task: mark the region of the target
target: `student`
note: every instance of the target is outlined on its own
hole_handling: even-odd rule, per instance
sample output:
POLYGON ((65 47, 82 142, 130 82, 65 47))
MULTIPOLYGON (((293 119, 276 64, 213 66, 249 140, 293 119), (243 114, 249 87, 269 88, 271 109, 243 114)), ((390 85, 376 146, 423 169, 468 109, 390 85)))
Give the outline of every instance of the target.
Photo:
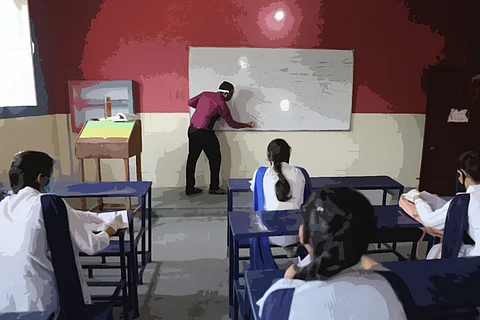
POLYGON ((304 222, 299 231, 300 239, 309 252, 312 263, 303 268, 293 265, 285 272, 285 278, 274 283, 257 303, 260 308, 260 315, 265 309, 262 319, 287 319, 284 315, 289 314, 288 319, 301 320, 312 319, 312 313, 318 319, 346 320, 351 319, 362 320, 407 319, 402 305, 388 281, 379 274, 375 273, 372 269, 381 270, 374 260, 364 257, 376 226, 376 220, 373 208, 367 199, 360 192, 344 186, 335 185, 315 191, 303 209, 303 218, 304 222), (272 313, 283 314, 280 318, 272 313))
MULTIPOLYGON (((459 181, 466 191, 467 194, 470 194, 470 199, 468 207, 468 234, 475 243, 480 243, 480 154, 476 151, 468 151, 460 155, 458 167, 459 181)), ((452 200, 448 201, 440 209, 433 210, 427 202, 422 199, 418 190, 414 189, 404 195, 407 200, 414 202, 418 216, 423 224, 427 227, 439 230, 444 230, 448 210, 452 200)), ((480 256, 480 245, 466 245, 462 245, 459 253, 459 257, 480 256)), ((427 259, 441 258, 441 243, 433 246, 427 256, 427 259)))
POLYGON ((255 126, 254 122, 245 123, 241 123, 234 120, 226 103, 231 100, 234 92, 234 86, 228 82, 223 82, 220 86, 218 92, 203 92, 189 100, 188 105, 192 108, 196 109, 190 121, 190 126, 188 130, 189 146, 189 152, 187 160, 186 173, 186 195, 190 196, 202 193, 201 189, 195 187, 195 170, 198 159, 202 151, 204 151, 209 161, 210 173, 210 183, 209 194, 226 194, 225 190, 220 188, 219 176, 220 172, 221 160, 220 145, 213 129, 216 122, 220 117, 224 119, 230 127, 235 129, 248 128, 252 128, 255 126))
MULTIPOLYGON (((47 319, 57 310, 57 297, 55 285, 55 275, 47 242, 41 202, 42 193, 48 193, 50 180, 53 172, 54 160, 46 153, 35 151, 24 151, 15 155, 10 166, 9 174, 11 193, 0 202, 0 285, 2 294, 0 296, 0 315, 7 313, 25 313, 24 318, 32 318, 30 313, 41 314, 34 319, 47 319)), ((123 221, 120 215, 106 225, 93 213, 74 210, 65 202, 68 215, 70 233, 76 258, 79 251, 91 255, 103 250, 109 245, 110 239, 121 225, 123 221), (100 231, 97 235, 92 231, 100 231)), ((83 278, 81 264, 77 259, 77 266, 85 303, 92 304, 86 283, 83 278)))
MULTIPOLYGON (((266 168, 262 167, 256 170, 251 181, 251 189, 254 193, 255 201, 255 210, 275 211, 280 210, 299 210, 311 194, 311 184, 310 179, 306 171, 302 168, 294 167, 289 164, 291 153, 291 148, 285 140, 281 139, 275 139, 268 144, 267 151, 267 157, 270 163, 270 167, 266 168)), ((269 237, 270 243, 284 247, 289 257, 293 256, 295 252, 295 248, 290 246, 298 243, 298 236, 281 236, 279 237, 269 237)))

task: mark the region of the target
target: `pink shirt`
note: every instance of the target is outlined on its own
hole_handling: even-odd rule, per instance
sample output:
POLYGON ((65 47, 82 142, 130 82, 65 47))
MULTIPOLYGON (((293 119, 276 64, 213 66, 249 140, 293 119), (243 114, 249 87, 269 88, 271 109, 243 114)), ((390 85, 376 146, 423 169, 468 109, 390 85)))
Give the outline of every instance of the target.
POLYGON ((231 113, 220 92, 204 92, 192 98, 188 101, 188 105, 196 110, 191 118, 190 122, 193 127, 197 129, 205 129, 212 130, 216 121, 221 117, 226 121, 229 126, 235 129, 247 128, 250 125, 238 122, 233 119, 231 113))

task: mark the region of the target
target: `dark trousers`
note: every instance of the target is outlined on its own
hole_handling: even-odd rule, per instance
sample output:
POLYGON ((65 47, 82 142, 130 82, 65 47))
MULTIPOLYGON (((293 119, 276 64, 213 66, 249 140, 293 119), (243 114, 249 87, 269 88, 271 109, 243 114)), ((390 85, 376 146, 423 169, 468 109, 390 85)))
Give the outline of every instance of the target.
POLYGON ((187 160, 186 175, 186 190, 192 190, 196 185, 195 176, 196 165, 201 152, 204 151, 209 161, 210 173, 210 190, 219 190, 219 179, 221 160, 220 145, 214 131, 202 129, 200 129, 188 133, 189 143, 189 152, 187 160))

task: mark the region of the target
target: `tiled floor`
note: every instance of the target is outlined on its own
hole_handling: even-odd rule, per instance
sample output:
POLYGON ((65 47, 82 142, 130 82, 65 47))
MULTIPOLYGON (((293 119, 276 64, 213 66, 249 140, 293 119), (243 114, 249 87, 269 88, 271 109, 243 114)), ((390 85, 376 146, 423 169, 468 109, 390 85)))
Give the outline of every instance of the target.
MULTIPOLYGON (((174 190, 155 191, 154 208, 158 217, 154 219, 153 236, 153 261, 145 271, 144 284, 139 286, 140 304, 140 319, 185 320, 218 320, 228 319, 228 260, 226 254, 226 219, 225 215, 226 197, 222 196, 202 195, 192 199, 188 199, 181 195, 181 189, 174 190)), ((111 279, 119 275, 118 270, 95 270, 95 277, 102 279, 111 279)), ((235 198, 235 203, 242 207, 250 206, 251 193, 235 198)), ((380 261, 395 260, 395 256, 388 254, 374 255, 380 261)), ((378 203, 381 195, 375 194, 367 195, 374 204, 378 203)), ((405 254, 410 251, 410 246, 400 246, 400 251, 405 254)), ((103 292, 95 288, 93 294, 103 292)))

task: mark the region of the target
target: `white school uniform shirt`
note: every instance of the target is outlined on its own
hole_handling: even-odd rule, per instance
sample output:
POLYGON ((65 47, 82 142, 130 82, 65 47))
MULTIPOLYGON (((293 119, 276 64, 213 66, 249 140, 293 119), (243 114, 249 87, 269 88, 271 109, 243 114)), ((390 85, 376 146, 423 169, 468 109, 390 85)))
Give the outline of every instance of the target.
MULTIPOLYGON (((286 179, 290 185, 292 199, 285 202, 280 202, 277 198, 275 191, 275 185, 279 178, 277 174, 272 167, 267 168, 263 181, 265 211, 288 210, 297 210, 301 208, 304 200, 305 178, 301 170, 282 161, 282 172, 286 179)), ((282 236, 280 237, 269 237, 270 243, 281 246, 287 246, 298 242, 298 236, 282 236)), ((254 191, 255 179, 258 169, 254 173, 252 180, 250 182, 252 191, 254 191)))
MULTIPOLYGON (((468 219, 469 227, 467 232, 472 239, 477 245, 462 245, 460 250, 459 257, 480 256, 480 185, 470 185, 465 193, 470 194, 470 201, 468 207, 468 219)), ((419 217, 427 227, 432 227, 436 229, 444 230, 448 209, 452 200, 448 201, 444 206, 434 212, 427 202, 418 198, 415 203, 419 217)), ((428 254, 427 259, 432 259, 441 247, 441 243, 433 246, 428 254)))
MULTIPOLYGON (((45 312, 45 318, 57 309, 57 297, 54 272, 52 264, 50 251, 48 247, 41 203, 41 193, 30 187, 25 187, 16 194, 7 197, 0 202, 0 313, 45 312)), ((69 226, 79 277, 81 282, 85 304, 92 304, 85 279, 83 278, 81 265, 78 259, 78 253, 81 251, 90 255, 105 249, 109 244, 110 239, 108 234, 103 231, 97 234, 91 232, 102 227, 102 220, 93 213, 74 210, 65 202, 68 214, 69 226)))
POLYGON ((261 316, 264 304, 268 296, 273 292, 280 289, 295 288, 290 308, 289 319, 294 320, 307 320, 312 319, 312 313, 315 319, 330 320, 407 320, 406 316, 402 305, 388 281, 378 274, 374 273, 363 273, 355 267, 346 270, 326 281, 309 281, 281 279, 272 285, 257 303, 260 309, 261 316))

